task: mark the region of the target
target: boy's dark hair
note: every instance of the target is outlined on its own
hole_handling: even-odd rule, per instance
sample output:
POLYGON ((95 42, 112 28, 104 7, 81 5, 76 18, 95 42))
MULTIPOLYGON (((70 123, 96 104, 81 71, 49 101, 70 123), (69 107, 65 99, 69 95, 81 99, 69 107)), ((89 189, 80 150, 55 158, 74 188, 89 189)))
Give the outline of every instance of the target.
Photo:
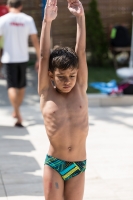
POLYGON ((65 70, 69 68, 75 69, 73 68, 78 68, 78 57, 76 53, 75 54, 74 50, 68 47, 57 47, 53 49, 50 55, 49 64, 49 71, 51 71, 53 73, 56 69, 57 68, 63 70, 65 70))
POLYGON ((7 3, 10 7, 16 8, 20 8, 18 7, 22 6, 22 0, 8 0, 7 3))

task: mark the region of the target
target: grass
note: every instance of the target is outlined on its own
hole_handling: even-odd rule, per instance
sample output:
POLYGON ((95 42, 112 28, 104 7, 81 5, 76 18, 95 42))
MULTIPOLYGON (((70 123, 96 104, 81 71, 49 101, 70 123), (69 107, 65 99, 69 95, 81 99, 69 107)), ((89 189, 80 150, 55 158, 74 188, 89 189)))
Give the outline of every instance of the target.
MULTIPOLYGON (((89 78, 88 77, 89 82, 88 84, 91 82, 108 82, 114 79, 118 82, 121 80, 117 77, 116 72, 113 65, 112 66, 102 67, 89 67, 89 70, 88 74, 89 78)), ((88 88, 87 92, 90 93, 100 93, 100 91, 89 86, 88 87, 88 88)))

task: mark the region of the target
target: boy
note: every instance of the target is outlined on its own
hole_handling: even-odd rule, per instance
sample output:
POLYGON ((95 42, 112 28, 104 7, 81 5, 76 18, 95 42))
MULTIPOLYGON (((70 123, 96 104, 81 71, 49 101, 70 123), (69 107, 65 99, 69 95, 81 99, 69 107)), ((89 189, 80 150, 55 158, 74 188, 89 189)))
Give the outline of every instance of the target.
POLYGON ((55 49, 50 53, 50 34, 51 24, 57 15, 57 4, 56 0, 48 0, 45 9, 45 13, 42 27, 40 47, 41 52, 41 56, 39 70, 39 80, 38 91, 40 95, 40 105, 47 133, 50 143, 49 151, 45 161, 43 182, 44 180, 44 192, 46 200, 82 200, 83 196, 84 188, 86 161, 86 154, 85 145, 88 132, 88 103, 86 94, 87 84, 87 69, 85 49, 85 20, 84 11, 81 3, 77 0, 68 1, 68 8, 71 13, 76 16, 77 24, 77 38, 75 52, 70 48, 66 47, 59 47, 55 49))

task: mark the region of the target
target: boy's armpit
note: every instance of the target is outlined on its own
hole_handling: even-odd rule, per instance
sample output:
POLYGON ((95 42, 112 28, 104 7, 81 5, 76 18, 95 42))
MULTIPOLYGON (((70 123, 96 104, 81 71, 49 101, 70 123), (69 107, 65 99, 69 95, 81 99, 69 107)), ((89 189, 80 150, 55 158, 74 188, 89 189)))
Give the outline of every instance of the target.
POLYGON ((45 95, 48 89, 43 88, 43 89, 39 91, 38 89, 38 93, 40 97, 45 97, 45 95))

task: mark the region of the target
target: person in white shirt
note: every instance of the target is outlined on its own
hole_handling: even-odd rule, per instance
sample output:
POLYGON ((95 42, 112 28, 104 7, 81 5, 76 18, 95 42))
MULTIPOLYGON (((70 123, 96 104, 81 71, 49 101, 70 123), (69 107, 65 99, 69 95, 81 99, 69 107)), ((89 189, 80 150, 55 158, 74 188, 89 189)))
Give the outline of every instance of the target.
POLYGON ((2 65, 1 61, 2 53, 3 43, 3 39, 4 38, 0 37, 0 78, 4 78, 4 77, 1 71, 2 71, 2 65))
POLYGON ((5 15, 0 18, 0 37, 3 36, 4 40, 3 52, 1 60, 2 63, 6 65, 7 73, 7 81, 8 93, 9 99, 12 105, 14 110, 12 116, 17 119, 15 126, 23 127, 22 124, 22 118, 19 109, 24 97, 26 84, 26 69, 27 63, 29 59, 28 48, 28 41, 29 35, 36 50, 37 60, 36 64, 36 68, 38 68, 39 58, 40 54, 39 49, 39 42, 37 34, 37 30, 34 21, 32 17, 26 14, 21 12, 22 8, 23 8, 22 1, 20 0, 7 0, 7 4, 9 8, 9 13, 5 15))
MULTIPOLYGON (((3 45, 3 37, 0 37, 0 80, 1 78, 4 79, 5 78, 3 73, 2 70, 2 65, 1 60, 3 45)), ((8 9, 7 6, 3 5, 0 5, 0 17, 8 13, 8 9)))

